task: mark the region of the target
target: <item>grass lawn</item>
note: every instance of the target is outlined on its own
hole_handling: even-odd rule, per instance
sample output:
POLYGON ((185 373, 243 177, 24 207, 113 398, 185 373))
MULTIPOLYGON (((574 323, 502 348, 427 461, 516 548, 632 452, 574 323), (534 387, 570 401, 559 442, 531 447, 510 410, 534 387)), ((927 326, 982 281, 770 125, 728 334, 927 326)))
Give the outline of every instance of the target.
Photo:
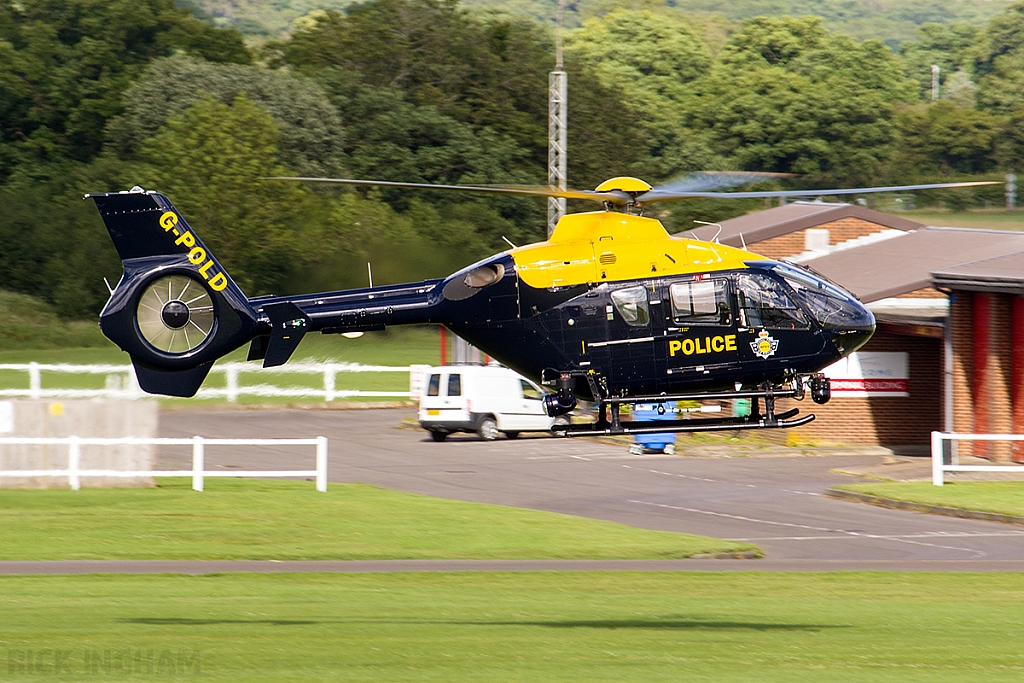
POLYGON ((0 559, 353 559, 632 558, 678 558, 707 553, 757 551, 751 544, 676 533, 645 530, 604 521, 547 512, 457 501, 354 484, 332 484, 326 494, 317 492, 311 482, 229 479, 207 479, 205 493, 193 492, 188 479, 163 479, 167 484, 156 489, 0 490, 0 559))
POLYGON ((1003 210, 998 210, 962 212, 944 211, 932 207, 923 209, 893 212, 893 214, 899 216, 928 225, 947 227, 979 228, 983 229, 1024 231, 1024 211, 1009 213, 1003 210))
POLYGON ((880 496, 893 499, 979 511, 1024 516, 1024 482, 947 482, 942 487, 935 486, 929 482, 880 482, 837 486, 840 489, 880 496))
POLYGON ((1024 679, 1024 648, 1014 637, 1024 629, 1024 576, 1012 574, 824 573, 546 573, 338 574, 87 576, 0 577, 0 665, 5 681, 99 680, 322 681, 547 681, 880 682, 1015 682, 1024 679))

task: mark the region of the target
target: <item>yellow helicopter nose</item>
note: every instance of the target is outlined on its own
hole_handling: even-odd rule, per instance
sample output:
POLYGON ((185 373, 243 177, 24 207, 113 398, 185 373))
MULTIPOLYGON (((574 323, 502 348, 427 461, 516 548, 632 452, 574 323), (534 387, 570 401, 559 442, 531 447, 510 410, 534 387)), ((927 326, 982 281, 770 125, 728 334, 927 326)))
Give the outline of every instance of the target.
POLYGON ((624 176, 612 178, 603 182, 594 191, 603 192, 613 191, 617 190, 629 193, 638 192, 645 192, 651 190, 653 187, 644 181, 637 178, 624 176))

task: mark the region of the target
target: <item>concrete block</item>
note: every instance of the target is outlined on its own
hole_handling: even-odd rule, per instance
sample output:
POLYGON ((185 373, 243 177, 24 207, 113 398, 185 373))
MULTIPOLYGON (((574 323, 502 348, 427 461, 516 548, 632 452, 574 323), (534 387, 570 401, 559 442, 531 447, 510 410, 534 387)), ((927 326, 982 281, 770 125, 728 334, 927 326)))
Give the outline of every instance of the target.
MULTIPOLYGON (((93 399, 89 400, 22 400, 0 401, 0 437, 64 437, 121 438, 126 437, 153 438, 158 434, 158 404, 154 401, 136 401, 93 399)), ((81 445, 80 469, 153 470, 155 463, 155 445, 113 445, 109 446, 81 445)), ((68 465, 68 445, 4 445, 0 444, 0 470, 66 469, 68 465)), ((0 488, 68 488, 68 480, 62 477, 0 477, 0 488)), ((82 477, 82 487, 148 487, 156 485, 152 477, 82 477)))

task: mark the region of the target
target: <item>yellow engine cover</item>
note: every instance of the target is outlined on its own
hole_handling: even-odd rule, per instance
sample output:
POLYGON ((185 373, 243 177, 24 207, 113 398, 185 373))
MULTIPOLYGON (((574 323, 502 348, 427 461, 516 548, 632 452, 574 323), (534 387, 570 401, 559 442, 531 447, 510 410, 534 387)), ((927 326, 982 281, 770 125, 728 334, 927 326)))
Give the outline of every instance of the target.
POLYGON ((658 220, 618 212, 602 211, 566 215, 560 220, 549 241, 523 246, 510 251, 522 281, 533 288, 544 288, 604 282, 612 282, 746 268, 745 262, 765 258, 747 251, 723 245, 670 236, 658 220))

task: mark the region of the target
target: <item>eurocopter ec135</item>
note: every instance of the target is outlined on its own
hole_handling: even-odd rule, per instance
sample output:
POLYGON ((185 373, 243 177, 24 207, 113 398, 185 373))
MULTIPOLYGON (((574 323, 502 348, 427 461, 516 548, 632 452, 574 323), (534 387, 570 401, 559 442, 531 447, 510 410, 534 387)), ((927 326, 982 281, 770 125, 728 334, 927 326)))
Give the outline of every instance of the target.
MULTIPOLYGON (((552 388, 544 404, 550 417, 570 412, 581 398, 600 407, 596 422, 555 427, 567 436, 628 433, 793 427, 814 420, 813 414, 797 418, 797 409, 775 413, 775 398, 810 396, 817 404, 829 401, 829 385, 821 370, 864 345, 875 331, 874 316, 854 296, 810 271, 720 244, 669 235, 658 220, 641 216, 645 204, 696 197, 767 197, 808 195, 808 191, 708 192, 751 182, 756 175, 700 174, 656 189, 636 178, 613 178, 590 192, 529 186, 448 186, 336 179, 290 178, 266 179, 496 193, 589 200, 602 204, 604 210, 564 215, 547 241, 514 248, 471 265, 446 278, 406 284, 293 296, 246 297, 166 196, 137 187, 125 192, 86 195, 94 200, 123 263, 123 274, 100 316, 103 333, 131 356, 141 387, 150 393, 193 397, 216 359, 249 342, 248 360, 262 360, 265 367, 285 364, 305 334, 373 331, 400 324, 442 324, 505 365, 552 388), (619 404, 752 398, 751 415, 645 423, 620 421, 619 404)), ((955 187, 982 183, 949 184, 814 191, 815 196, 955 187)))

